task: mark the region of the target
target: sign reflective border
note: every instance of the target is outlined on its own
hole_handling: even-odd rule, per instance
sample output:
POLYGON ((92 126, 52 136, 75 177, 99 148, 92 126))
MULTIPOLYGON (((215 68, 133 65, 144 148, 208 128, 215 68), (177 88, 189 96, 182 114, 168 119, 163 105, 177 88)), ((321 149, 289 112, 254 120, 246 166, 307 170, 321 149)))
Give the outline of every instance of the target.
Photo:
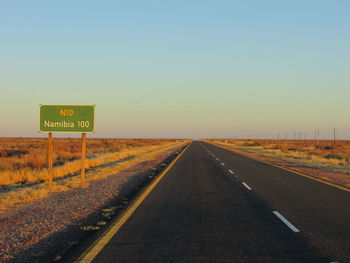
POLYGON ((72 133, 76 132, 83 133, 94 133, 95 105, 40 105, 40 132, 67 132, 72 133))

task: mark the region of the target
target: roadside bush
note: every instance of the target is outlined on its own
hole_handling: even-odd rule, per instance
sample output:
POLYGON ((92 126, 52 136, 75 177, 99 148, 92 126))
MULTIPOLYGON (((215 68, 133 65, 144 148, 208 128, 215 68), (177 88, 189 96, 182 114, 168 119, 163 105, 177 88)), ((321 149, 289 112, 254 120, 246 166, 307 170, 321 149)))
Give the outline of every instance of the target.
POLYGON ((244 146, 261 146, 261 143, 256 141, 252 142, 245 142, 241 145, 244 146))
POLYGON ((298 151, 298 149, 294 147, 290 147, 292 148, 289 148, 286 150, 291 151, 298 151))
POLYGON ((344 160, 348 161, 350 160, 350 156, 346 155, 347 154, 337 153, 330 153, 324 156, 327 159, 333 159, 344 160))
POLYGON ((1 150, 0 151, 0 157, 20 157, 20 156, 28 154, 28 151, 26 150, 9 150, 3 149, 1 150))
POLYGON ((331 150, 334 148, 332 146, 328 145, 327 145, 322 148, 325 150, 331 150))

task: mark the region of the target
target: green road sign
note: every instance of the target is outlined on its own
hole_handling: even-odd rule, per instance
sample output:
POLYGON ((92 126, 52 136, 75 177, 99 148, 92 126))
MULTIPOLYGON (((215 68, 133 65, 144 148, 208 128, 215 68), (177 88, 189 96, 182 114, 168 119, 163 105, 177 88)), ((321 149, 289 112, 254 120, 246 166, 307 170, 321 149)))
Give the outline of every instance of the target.
POLYGON ((40 105, 40 132, 70 132, 89 133, 94 132, 94 121, 95 105, 40 105))

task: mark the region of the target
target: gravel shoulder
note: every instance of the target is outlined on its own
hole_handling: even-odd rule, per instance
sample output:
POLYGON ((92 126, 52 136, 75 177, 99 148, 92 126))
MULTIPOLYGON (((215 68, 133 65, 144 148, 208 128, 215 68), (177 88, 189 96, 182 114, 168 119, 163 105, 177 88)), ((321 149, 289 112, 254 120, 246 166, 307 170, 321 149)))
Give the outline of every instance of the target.
POLYGON ((135 190, 139 189, 156 175, 179 151, 184 145, 168 149, 156 155, 156 157, 149 160, 144 160, 103 179, 91 181, 87 188, 73 188, 68 191, 52 193, 46 198, 11 209, 4 211, 0 216, 0 262, 44 262, 59 261, 67 249, 78 245, 82 238, 92 232, 104 227, 113 216, 129 202, 128 198, 135 190))

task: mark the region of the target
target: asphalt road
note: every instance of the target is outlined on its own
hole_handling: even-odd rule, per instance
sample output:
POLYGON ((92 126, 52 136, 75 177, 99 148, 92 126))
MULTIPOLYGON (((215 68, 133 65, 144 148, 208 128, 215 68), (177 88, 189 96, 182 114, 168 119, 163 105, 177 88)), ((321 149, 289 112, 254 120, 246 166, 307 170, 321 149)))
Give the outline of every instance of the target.
POLYGON ((345 191, 248 158, 218 147, 201 142, 194 142, 120 229, 117 233, 95 258, 93 262, 255 262, 261 263, 306 262, 350 262, 350 193, 345 191))

